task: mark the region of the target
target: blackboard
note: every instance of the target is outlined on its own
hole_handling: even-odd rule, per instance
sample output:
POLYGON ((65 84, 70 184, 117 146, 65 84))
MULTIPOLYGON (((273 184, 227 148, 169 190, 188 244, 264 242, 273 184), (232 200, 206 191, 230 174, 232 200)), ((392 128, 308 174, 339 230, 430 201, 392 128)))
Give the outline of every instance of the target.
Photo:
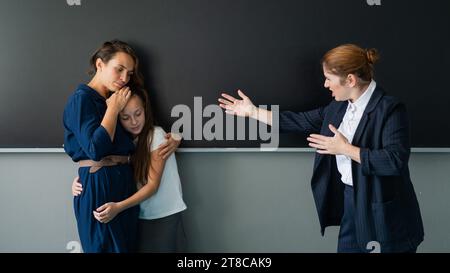
MULTIPOLYGON (((61 148, 63 143, 62 113, 66 100, 79 83, 87 82, 88 58, 103 41, 118 38, 131 44, 138 53, 156 117, 167 131, 178 118, 170 116, 173 106, 183 104, 193 108, 195 97, 201 97, 203 106, 214 104, 222 91, 233 93, 240 87, 258 105, 279 105, 281 110, 305 111, 327 104, 331 99, 329 92, 324 88, 320 60, 327 50, 344 43, 355 43, 365 47, 375 47, 381 52, 381 61, 376 67, 376 81, 391 94, 399 98, 406 104, 411 124, 411 141, 413 147, 449 147, 450 90, 447 84, 450 64, 450 2, 445 0, 418 1, 398 0, 394 1, 376 0, 196 0, 39 0, 1 0, 0 5, 0 148, 61 148)), ((183 141, 183 147, 259 147, 260 141, 218 140, 210 141, 183 141)), ((280 147, 308 147, 303 135, 281 135, 280 147)), ((202 118, 203 125, 210 118, 202 118)))

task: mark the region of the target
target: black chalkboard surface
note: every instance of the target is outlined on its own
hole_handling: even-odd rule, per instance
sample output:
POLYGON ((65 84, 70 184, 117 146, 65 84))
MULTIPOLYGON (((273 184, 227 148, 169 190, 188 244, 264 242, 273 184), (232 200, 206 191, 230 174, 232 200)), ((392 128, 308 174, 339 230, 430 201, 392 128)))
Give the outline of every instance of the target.
MULTIPOLYGON (((326 51, 340 44, 351 43, 377 48, 381 54, 381 61, 376 67, 376 81, 391 94, 400 98, 407 106, 411 124, 411 141, 413 147, 450 147, 450 124, 450 91, 447 84, 450 64, 450 2, 445 0, 418 1, 350 0, 343 1, 327 0, 82 0, 1 0, 0 5, 0 148, 60 148, 63 142, 62 112, 67 99, 79 83, 87 82, 88 58, 103 41, 118 38, 130 43, 138 52, 156 116, 160 124, 168 131, 178 117, 171 117, 171 111, 175 106, 184 104, 193 109, 195 97, 200 97, 202 107, 214 104, 222 91, 233 93, 240 87, 258 105, 279 105, 281 110, 306 111, 326 104, 332 99, 324 87, 320 59, 326 51)), ((183 141, 182 147, 259 147, 260 140, 211 140, 183 141)), ((281 135, 280 147, 307 147, 304 135, 281 135)), ((200 117, 202 127, 210 118, 200 117)))

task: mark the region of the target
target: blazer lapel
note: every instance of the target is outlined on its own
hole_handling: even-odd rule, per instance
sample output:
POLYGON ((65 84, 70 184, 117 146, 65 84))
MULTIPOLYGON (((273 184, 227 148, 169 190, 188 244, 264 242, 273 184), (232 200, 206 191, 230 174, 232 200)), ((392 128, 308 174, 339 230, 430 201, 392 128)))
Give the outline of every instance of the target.
POLYGON ((384 94, 383 90, 377 86, 373 93, 365 110, 362 116, 352 141, 353 146, 354 145, 359 143, 363 133, 367 124, 370 119, 370 114, 375 108, 378 103, 384 94))
POLYGON ((351 144, 354 145, 359 142, 363 132, 369 119, 369 116, 367 112, 365 111, 362 116, 359 124, 356 131, 351 144))

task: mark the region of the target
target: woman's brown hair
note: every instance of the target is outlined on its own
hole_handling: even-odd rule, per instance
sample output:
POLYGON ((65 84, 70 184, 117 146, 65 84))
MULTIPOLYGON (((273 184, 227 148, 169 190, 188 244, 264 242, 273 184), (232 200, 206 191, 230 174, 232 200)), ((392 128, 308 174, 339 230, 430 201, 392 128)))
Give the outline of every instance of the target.
POLYGON ((134 71, 130 79, 129 84, 143 88, 143 77, 139 69, 139 60, 136 54, 132 48, 125 42, 118 40, 111 40, 103 43, 95 52, 90 59, 90 69, 88 74, 92 76, 97 72, 96 61, 99 57, 104 63, 107 63, 114 57, 116 53, 121 52, 128 54, 132 58, 134 62, 134 71))
POLYGON ((353 74, 360 78, 364 82, 370 82, 374 77, 374 65, 379 59, 379 55, 377 50, 373 48, 369 49, 365 49, 353 44, 345 44, 332 49, 326 53, 322 59, 323 66, 331 73, 341 77, 341 81, 342 83, 349 74, 353 74))

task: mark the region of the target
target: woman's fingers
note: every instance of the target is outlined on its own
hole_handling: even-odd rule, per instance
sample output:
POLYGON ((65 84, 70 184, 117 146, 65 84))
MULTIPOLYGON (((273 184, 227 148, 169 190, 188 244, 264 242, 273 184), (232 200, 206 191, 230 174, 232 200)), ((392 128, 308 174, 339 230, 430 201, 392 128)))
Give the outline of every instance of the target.
MULTIPOLYGON (((163 149, 167 148, 170 144, 170 140, 167 140, 167 141, 159 145, 157 149, 163 149)), ((162 152, 161 151, 157 154, 162 155, 162 152)))
POLYGON ((178 142, 177 145, 178 146, 182 139, 182 135, 181 135, 177 133, 169 133, 172 139, 178 142))
POLYGON ((94 211, 93 212, 94 218, 98 221, 103 223, 103 219, 100 217, 99 213, 98 213, 94 211))
POLYGON ((102 218, 107 217, 109 216, 111 209, 108 205, 103 211, 98 211, 97 209, 97 211, 102 218))
POLYGON ((237 99, 225 93, 222 93, 221 95, 228 100, 233 103, 236 101, 237 101, 237 99))
POLYGON ((127 90, 129 93, 130 89, 128 86, 125 86, 121 88, 118 92, 119 95, 126 95, 127 90))
POLYGON ((128 90, 125 96, 126 101, 128 101, 130 99, 131 95, 132 94, 130 90, 128 90))
POLYGON ((309 137, 313 139, 317 139, 320 140, 325 141, 329 139, 329 137, 320 135, 318 134, 311 134, 309 137))
POLYGON ((160 156, 164 159, 167 157, 177 149, 179 142, 171 138, 169 138, 165 143, 161 144, 158 148, 159 151, 158 154, 160 156))
POLYGON ((164 159, 169 156, 172 153, 173 149, 172 151, 171 147, 168 147, 164 148, 162 151, 161 149, 160 156, 164 159))
MULTIPOLYGON (((315 134, 311 134, 309 138, 308 136, 307 139, 309 142, 309 146, 317 149, 327 151, 327 142, 329 138, 324 136, 315 134)), ((321 152, 320 152, 321 154, 323 153, 321 152)))
POLYGON ((219 106, 227 110, 234 111, 234 109, 233 105, 219 104, 219 106))
POLYGON ((322 150, 326 150, 326 147, 323 145, 313 143, 309 143, 309 146, 314 148, 322 150))
POLYGON ((323 145, 325 145, 327 141, 325 140, 316 138, 308 137, 307 140, 312 143, 323 145))
POLYGON ((248 97, 240 90, 238 90, 238 95, 243 99, 248 99, 248 97))
POLYGON ((126 88, 122 89, 120 95, 124 97, 125 97, 125 99, 131 94, 130 90, 127 86, 126 88))
POLYGON ((102 205, 96 209, 96 212, 100 212, 99 213, 103 211, 107 208, 107 204, 104 204, 102 205))
POLYGON ((176 150, 176 148, 171 146, 168 146, 162 149, 158 152, 158 156, 162 157, 162 159, 165 159, 167 157, 176 150))
POLYGON ((334 134, 338 134, 339 133, 337 129, 331 124, 329 124, 329 128, 334 134))
POLYGON ((80 178, 76 177, 73 182, 72 185, 72 192, 73 196, 77 196, 81 194, 82 190, 83 190, 82 185, 83 184, 79 183, 79 179, 80 178))
POLYGON ((124 87, 112 95, 116 94, 119 98, 122 98, 126 100, 124 101, 128 101, 131 96, 131 91, 129 87, 127 86, 124 87))
POLYGON ((109 215, 102 215, 102 214, 95 211, 93 211, 94 218, 98 221, 102 223, 106 223, 110 221, 109 215))
POLYGON ((230 105, 232 105, 234 103, 232 102, 231 101, 220 98, 217 100, 223 104, 230 105))

